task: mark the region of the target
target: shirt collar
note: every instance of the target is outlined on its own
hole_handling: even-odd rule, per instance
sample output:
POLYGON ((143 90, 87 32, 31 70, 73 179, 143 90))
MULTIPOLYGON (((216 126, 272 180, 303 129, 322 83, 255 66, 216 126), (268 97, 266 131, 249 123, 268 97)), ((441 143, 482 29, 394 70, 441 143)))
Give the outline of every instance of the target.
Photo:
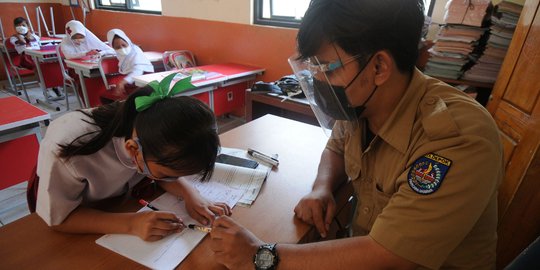
POLYGON ((136 165, 131 157, 125 148, 125 139, 122 137, 113 137, 112 140, 115 150, 117 156, 120 162, 126 167, 132 169, 136 169, 136 165))
POLYGON ((412 75, 412 78, 406 91, 398 104, 379 132, 378 136, 400 152, 405 153, 409 144, 412 130, 419 104, 426 91, 426 80, 424 75, 419 70, 415 68, 412 75))

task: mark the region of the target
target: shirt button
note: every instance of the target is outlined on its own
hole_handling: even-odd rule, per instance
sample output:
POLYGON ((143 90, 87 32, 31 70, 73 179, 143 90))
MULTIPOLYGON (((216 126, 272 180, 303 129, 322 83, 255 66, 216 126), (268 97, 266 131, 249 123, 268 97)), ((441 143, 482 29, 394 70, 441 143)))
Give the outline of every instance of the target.
POLYGON ((370 210, 369 207, 364 207, 362 210, 364 214, 368 214, 370 210))
POLYGON ((425 103, 428 105, 432 105, 436 103, 436 98, 434 97, 431 97, 427 98, 427 99, 425 103))

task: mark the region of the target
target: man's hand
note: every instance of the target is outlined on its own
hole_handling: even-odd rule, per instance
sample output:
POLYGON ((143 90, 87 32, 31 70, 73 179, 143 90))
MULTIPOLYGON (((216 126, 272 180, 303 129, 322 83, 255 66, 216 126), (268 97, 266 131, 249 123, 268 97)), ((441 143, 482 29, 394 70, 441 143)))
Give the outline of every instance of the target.
POLYGON ((294 211, 297 217, 303 221, 316 227, 322 237, 326 238, 330 225, 335 214, 336 203, 331 191, 320 188, 314 190, 310 193, 302 198, 295 208, 294 211))
POLYGON ((211 237, 211 243, 210 247, 215 254, 215 258, 217 262, 224 265, 229 269, 243 269, 250 270, 254 269, 253 257, 257 251, 259 246, 263 245, 264 243, 248 230, 237 223, 229 217, 225 216, 222 216, 215 219, 210 235, 211 237))

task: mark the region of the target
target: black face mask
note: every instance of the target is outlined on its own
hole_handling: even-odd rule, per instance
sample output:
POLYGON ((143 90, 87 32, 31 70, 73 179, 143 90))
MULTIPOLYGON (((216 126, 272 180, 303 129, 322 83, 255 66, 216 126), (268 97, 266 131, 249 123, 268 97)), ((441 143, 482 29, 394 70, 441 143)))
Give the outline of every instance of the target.
POLYGON ((350 106, 345 91, 356 79, 365 68, 371 59, 371 56, 364 66, 344 88, 343 86, 331 85, 323 81, 317 80, 313 77, 314 96, 315 102, 323 112, 337 120, 346 120, 351 121, 360 116, 365 109, 365 106, 369 101, 377 89, 376 85, 369 96, 363 104, 354 108, 350 106))

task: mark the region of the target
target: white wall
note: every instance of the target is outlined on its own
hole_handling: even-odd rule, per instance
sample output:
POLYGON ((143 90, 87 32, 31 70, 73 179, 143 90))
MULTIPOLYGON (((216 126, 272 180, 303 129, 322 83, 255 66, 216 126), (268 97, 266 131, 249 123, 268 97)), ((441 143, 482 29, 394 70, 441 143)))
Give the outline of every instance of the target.
POLYGON ((253 0, 162 0, 162 13, 164 16, 183 17, 217 21, 229 22, 245 24, 250 24, 252 20, 252 5, 253 0))

